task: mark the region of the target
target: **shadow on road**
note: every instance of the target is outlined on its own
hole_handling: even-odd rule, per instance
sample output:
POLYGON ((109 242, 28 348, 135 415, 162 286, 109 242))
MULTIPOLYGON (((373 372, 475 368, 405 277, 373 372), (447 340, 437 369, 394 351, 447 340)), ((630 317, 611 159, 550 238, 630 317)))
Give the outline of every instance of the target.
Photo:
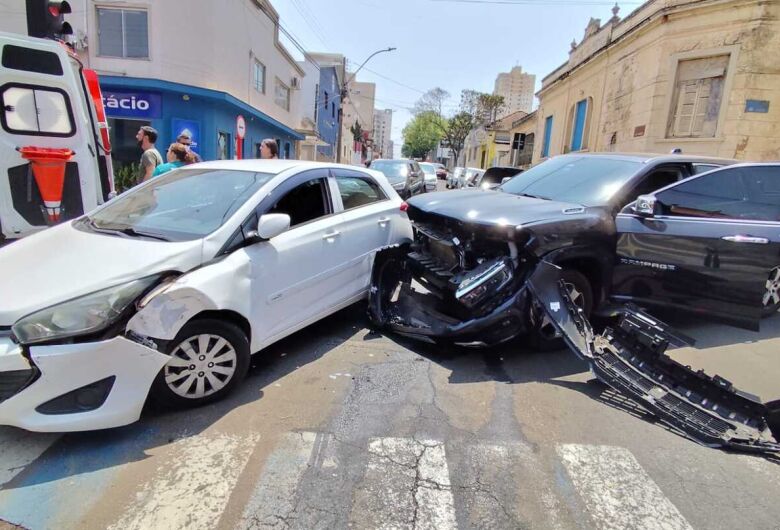
MULTIPOLYGON (((0 489, 8 491, 108 469, 116 466, 144 460, 150 456, 149 450, 201 433, 236 408, 263 398, 263 389, 304 365, 314 362, 347 340, 359 329, 357 325, 365 314, 365 306, 358 304, 333 315, 271 346, 255 355, 247 378, 235 392, 222 401, 196 409, 171 411, 148 405, 140 420, 132 425, 106 430, 65 434, 22 472, 0 489)), ((39 433, 29 433, 32 438, 39 433)))

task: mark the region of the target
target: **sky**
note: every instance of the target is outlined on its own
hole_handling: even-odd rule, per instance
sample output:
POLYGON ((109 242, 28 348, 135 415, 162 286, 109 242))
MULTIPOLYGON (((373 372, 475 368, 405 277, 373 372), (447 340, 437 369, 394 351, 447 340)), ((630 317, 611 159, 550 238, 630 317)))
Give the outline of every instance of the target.
MULTIPOLYGON (((455 110, 461 90, 472 89, 492 93, 496 75, 520 64, 525 71, 536 75, 536 90, 540 88, 542 78, 567 61, 572 39, 580 42, 591 17, 608 21, 614 2, 594 0, 270 0, 279 13, 282 26, 308 51, 345 54, 353 70, 377 49, 396 47, 396 51, 376 55, 357 76, 357 80, 376 83, 376 108, 394 109, 392 138, 398 153, 402 142, 402 129, 412 117, 408 110, 426 90, 439 86, 453 95, 449 111, 455 110)), ((619 16, 625 16, 642 2, 622 2, 619 16)), ((303 56, 288 41, 286 45, 298 60, 303 56)))

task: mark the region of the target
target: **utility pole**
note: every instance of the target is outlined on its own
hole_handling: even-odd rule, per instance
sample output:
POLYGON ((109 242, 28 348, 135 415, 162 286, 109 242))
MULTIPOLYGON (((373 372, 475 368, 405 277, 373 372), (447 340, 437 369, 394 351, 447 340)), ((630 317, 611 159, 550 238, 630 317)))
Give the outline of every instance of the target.
POLYGON ((344 103, 349 94, 349 83, 354 79, 357 74, 365 65, 368 61, 376 55, 382 53, 393 51, 397 49, 393 47, 389 47, 385 49, 378 50, 371 54, 347 80, 347 75, 346 56, 343 61, 344 79, 340 92, 340 98, 338 116, 338 138, 337 163, 342 163, 342 157, 343 115, 344 103))

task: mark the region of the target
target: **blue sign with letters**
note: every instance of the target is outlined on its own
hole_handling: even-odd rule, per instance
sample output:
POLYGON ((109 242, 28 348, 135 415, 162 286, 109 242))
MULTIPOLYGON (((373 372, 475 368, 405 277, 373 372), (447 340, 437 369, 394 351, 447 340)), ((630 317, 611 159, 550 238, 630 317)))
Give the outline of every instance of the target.
POLYGON ((195 152, 199 152, 200 134, 200 125, 198 121, 175 118, 172 118, 171 122, 172 128, 172 136, 171 141, 175 141, 182 133, 187 132, 192 139, 192 143, 190 149, 195 152))
POLYGON ((757 100, 748 99, 746 102, 745 112, 762 113, 769 113, 769 101, 765 100, 757 100))
POLYGON ((142 91, 118 91, 103 89, 103 101, 106 113, 109 117, 118 118, 154 119, 162 117, 162 96, 158 93, 142 91))

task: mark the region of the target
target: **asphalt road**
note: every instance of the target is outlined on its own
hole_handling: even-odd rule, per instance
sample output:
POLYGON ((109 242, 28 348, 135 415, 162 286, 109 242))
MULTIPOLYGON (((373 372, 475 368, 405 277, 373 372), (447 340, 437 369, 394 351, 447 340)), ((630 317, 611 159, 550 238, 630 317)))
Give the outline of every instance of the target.
MULTIPOLYGON (((46 435, 0 427, 0 519, 28 528, 86 529, 215 528, 382 528, 459 529, 550 528, 780 529, 780 466, 776 461, 704 448, 669 431, 647 414, 591 380, 584 364, 567 351, 541 353, 530 351, 520 342, 489 350, 444 350, 373 333, 366 326, 363 305, 355 305, 261 352, 241 389, 222 403, 184 412, 146 411, 141 421, 125 428, 90 433, 46 435)), ((721 375, 766 400, 780 398, 780 315, 766 320, 760 333, 691 321, 670 322, 698 340, 697 347, 671 351, 677 360, 721 375)))

